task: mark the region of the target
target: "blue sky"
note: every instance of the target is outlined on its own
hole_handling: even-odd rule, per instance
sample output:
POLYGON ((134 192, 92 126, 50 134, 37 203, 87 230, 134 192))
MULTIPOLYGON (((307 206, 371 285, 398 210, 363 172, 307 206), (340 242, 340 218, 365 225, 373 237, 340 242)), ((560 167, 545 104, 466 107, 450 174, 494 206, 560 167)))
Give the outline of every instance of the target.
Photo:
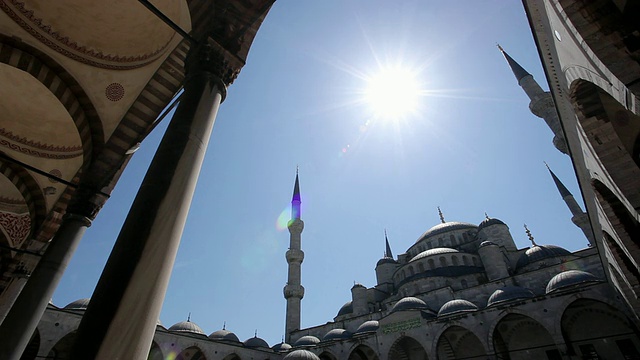
MULTIPOLYGON (((223 323, 243 341, 256 332, 271 345, 279 342, 284 332, 286 265, 285 256, 290 234, 277 226, 277 219, 290 203, 296 169, 299 165, 304 219, 302 281, 307 291, 301 305, 303 328, 330 322, 349 297, 354 280, 370 287, 375 285, 375 263, 383 255, 385 227, 395 255, 403 252, 426 230, 439 223, 437 206, 441 207, 447 221, 482 222, 485 212, 507 223, 519 248, 530 246, 522 225, 527 223, 538 244, 554 244, 576 251, 588 243, 571 218, 543 164, 545 160, 580 202, 580 195, 569 157, 558 152, 551 143, 552 134, 543 121, 528 112, 528 102, 495 44, 499 43, 546 88, 545 79, 521 2, 498 0, 435 1, 335 0, 310 1, 278 0, 270 12, 254 41, 246 66, 230 89, 217 117, 160 319, 166 328, 188 317, 208 334, 223 327, 223 323), (424 91, 417 114, 393 122, 372 115, 371 106, 362 100, 368 77, 375 75, 381 67, 395 65, 413 69, 424 91)), ((168 123, 164 123, 143 143, 126 170, 112 196, 83 239, 52 300, 59 307, 80 298, 90 297, 155 149, 168 123)))

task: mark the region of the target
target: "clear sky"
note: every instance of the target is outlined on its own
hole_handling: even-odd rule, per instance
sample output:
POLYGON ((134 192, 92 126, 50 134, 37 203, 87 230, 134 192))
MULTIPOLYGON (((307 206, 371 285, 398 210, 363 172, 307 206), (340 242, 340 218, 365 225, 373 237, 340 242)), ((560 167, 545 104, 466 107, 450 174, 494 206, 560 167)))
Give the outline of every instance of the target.
MULTIPOLYGON (((404 252, 423 232, 440 222, 436 206, 440 206, 447 221, 481 223, 486 213, 507 223, 519 248, 530 246, 522 225, 527 223, 538 244, 555 244, 573 251, 585 247, 588 241, 570 221, 570 215, 544 165, 545 160, 582 204, 569 157, 558 152, 551 143, 553 134, 543 121, 529 112, 527 99, 496 46, 497 42, 547 89, 546 82, 522 5, 519 1, 492 0, 438 1, 410 0, 277 0, 259 31, 244 69, 231 87, 218 115, 160 318, 166 328, 188 317, 209 334, 226 326, 243 340, 253 336, 255 331, 271 345, 279 343, 284 332, 285 302, 281 291, 286 282, 287 266, 284 255, 289 243, 289 232, 277 224, 283 210, 288 217, 296 169, 299 165, 304 220, 302 282, 307 291, 302 302, 302 327, 309 327, 331 321, 341 306, 351 299, 350 289, 355 280, 369 287, 375 286, 375 263, 383 255, 385 227, 395 255, 404 252), (371 80, 390 67, 410 72, 421 88, 418 106, 400 118, 383 117, 365 97, 371 80)), ((168 120, 141 145, 102 212, 85 235, 52 300, 58 306, 90 296, 168 120)))

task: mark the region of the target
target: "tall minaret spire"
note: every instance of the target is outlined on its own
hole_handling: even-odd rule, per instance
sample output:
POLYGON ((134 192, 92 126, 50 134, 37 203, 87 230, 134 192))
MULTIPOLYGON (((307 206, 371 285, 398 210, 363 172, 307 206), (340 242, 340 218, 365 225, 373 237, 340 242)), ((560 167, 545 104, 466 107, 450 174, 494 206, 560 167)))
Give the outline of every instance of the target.
POLYGON ((393 255, 390 247, 387 235, 386 228, 385 231, 385 237, 386 249, 384 257, 393 259, 393 255))
POLYGON ((285 335, 289 343, 291 340, 291 333, 296 330, 300 329, 301 317, 301 301, 304 295, 304 289, 301 284, 301 264, 304 258, 304 254, 301 248, 301 234, 304 227, 304 223, 301 219, 301 213, 300 208, 301 202, 299 184, 298 170, 296 168, 296 175, 294 189, 291 204, 292 211, 291 215, 291 219, 288 224, 288 228, 290 233, 290 244, 289 249, 286 253, 286 258, 288 265, 288 280, 283 290, 284 296, 287 302, 286 309, 286 314, 285 335))
POLYGON ((590 245, 595 246, 594 238, 587 212, 582 212, 582 209, 577 202, 574 197, 554 173, 546 163, 545 164, 562 198, 568 207, 572 214, 572 222, 582 230, 590 245))
POLYGON ((529 107, 532 113, 537 116, 544 119, 547 124, 554 134, 553 143, 556 148, 563 153, 568 154, 566 142, 551 93, 544 91, 534 79, 532 75, 523 68, 512 58, 504 50, 500 45, 497 45, 507 61, 516 79, 531 101, 529 107))

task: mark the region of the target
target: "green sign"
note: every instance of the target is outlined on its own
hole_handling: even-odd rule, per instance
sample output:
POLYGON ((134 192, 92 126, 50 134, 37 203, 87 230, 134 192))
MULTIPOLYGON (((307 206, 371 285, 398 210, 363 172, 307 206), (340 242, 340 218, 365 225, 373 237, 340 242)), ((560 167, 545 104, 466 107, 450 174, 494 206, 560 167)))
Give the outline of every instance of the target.
POLYGON ((381 327, 383 334, 393 333, 407 330, 420 327, 421 326, 421 322, 420 318, 411 319, 394 323, 384 325, 381 327))

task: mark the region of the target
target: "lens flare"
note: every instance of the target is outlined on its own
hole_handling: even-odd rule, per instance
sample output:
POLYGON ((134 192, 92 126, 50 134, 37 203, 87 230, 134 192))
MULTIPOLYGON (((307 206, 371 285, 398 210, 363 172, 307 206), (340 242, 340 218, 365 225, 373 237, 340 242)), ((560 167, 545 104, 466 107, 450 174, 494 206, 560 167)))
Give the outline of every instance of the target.
POLYGON ((276 228, 278 231, 282 231, 288 228, 288 221, 290 220, 290 216, 291 212, 290 206, 287 206, 280 214, 277 219, 276 222, 276 228))

